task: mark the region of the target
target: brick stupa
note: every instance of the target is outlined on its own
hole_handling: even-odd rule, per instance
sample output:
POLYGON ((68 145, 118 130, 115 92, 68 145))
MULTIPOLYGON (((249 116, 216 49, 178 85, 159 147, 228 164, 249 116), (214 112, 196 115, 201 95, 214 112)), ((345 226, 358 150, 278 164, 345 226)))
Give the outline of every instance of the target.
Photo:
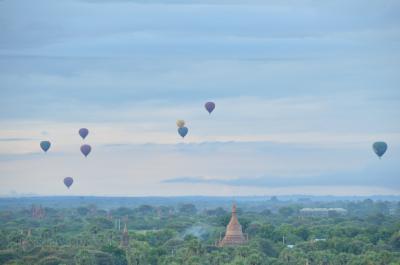
POLYGON ((238 220, 236 210, 236 206, 237 205, 233 204, 232 209, 232 215, 229 224, 227 225, 226 232, 224 238, 217 243, 219 247, 228 246, 232 246, 239 245, 247 243, 248 239, 246 235, 246 238, 242 231, 242 228, 238 220))

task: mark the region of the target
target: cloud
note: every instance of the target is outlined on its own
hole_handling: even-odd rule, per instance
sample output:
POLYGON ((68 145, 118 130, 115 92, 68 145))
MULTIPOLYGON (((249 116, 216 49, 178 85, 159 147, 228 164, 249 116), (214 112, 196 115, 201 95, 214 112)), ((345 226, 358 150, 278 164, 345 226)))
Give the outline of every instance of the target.
POLYGON ((11 142, 26 141, 30 141, 35 139, 32 138, 0 138, 0 142, 11 142))
POLYGON ((386 169, 381 172, 368 168, 368 170, 363 170, 359 172, 337 172, 333 174, 329 174, 316 176, 267 176, 251 178, 246 177, 234 178, 229 178, 195 177, 180 177, 163 180, 162 183, 175 184, 202 184, 247 187, 264 187, 275 188, 303 186, 318 186, 322 187, 337 186, 361 186, 359 185, 387 188, 392 188, 396 189, 400 188, 400 183, 399 178, 400 172, 390 169, 386 169))
MULTIPOLYGON (((5 1, 1 3, 1 13, 5 21, 2 26, 3 37, 0 46, 6 49, 26 51, 33 47, 45 47, 50 44, 75 43, 75 53, 83 50, 100 52, 96 47, 103 46, 102 53, 109 49, 118 52, 114 47, 127 42, 123 37, 137 35, 144 38, 132 40, 122 51, 131 46, 130 52, 135 51, 136 43, 148 40, 145 44, 151 50, 160 43, 159 48, 167 47, 163 53, 184 51, 194 53, 193 48, 202 49, 213 48, 201 42, 206 34, 209 43, 218 36, 283 37, 293 38, 300 37, 319 37, 342 32, 355 32, 391 28, 395 27, 399 21, 396 11, 400 5, 394 1, 384 1, 386 4, 366 3, 362 1, 354 1, 347 3, 345 11, 340 3, 317 3, 313 1, 252 1, 95 1, 88 2, 78 1, 68 1, 58 2, 41 0, 34 3, 29 1, 5 1), (185 37, 196 36, 188 49, 183 45, 178 49, 169 49, 180 44, 188 44, 185 37), (30 16, 24 16, 23 9, 30 10, 30 16), (177 39, 174 45, 170 45, 173 38, 177 39), (103 40, 102 45, 94 43, 103 40), (90 10, 91 17, 86 16, 90 10)), ((287 43, 279 47, 287 52, 297 47, 287 43), (288 45, 292 46, 290 50, 284 48, 288 45)), ((230 50, 230 45, 220 46, 219 51, 230 50)), ((331 39, 330 42, 335 42, 339 39, 331 39)), ((64 51, 59 48, 58 53, 64 51)))

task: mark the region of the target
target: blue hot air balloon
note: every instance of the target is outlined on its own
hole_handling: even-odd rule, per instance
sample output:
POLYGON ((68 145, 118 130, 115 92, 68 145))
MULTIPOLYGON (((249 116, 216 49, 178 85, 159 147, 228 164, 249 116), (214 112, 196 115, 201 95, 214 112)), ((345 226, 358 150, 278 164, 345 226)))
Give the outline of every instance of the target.
POLYGON ((47 152, 49 149, 51 145, 52 144, 48 141, 41 141, 40 144, 41 149, 45 152, 47 152))
POLYGON ((179 135, 183 138, 187 135, 188 131, 188 128, 186 127, 181 127, 177 129, 179 130, 178 131, 179 135))
POLYGON ((373 147, 373 149, 377 156, 380 158, 383 156, 386 151, 388 146, 387 145, 385 142, 375 142, 372 147, 373 147))
POLYGON ((79 131, 79 135, 83 138, 81 139, 85 139, 88 134, 89 134, 89 130, 86 128, 81 128, 79 131))
POLYGON ((209 112, 210 115, 211 113, 215 108, 215 103, 213 102, 206 102, 205 105, 206 110, 209 112))
POLYGON ((91 146, 87 144, 85 144, 81 146, 80 149, 82 153, 85 157, 87 157, 91 151, 91 146))
POLYGON ((69 177, 64 178, 64 181, 63 181, 66 187, 69 189, 70 187, 73 183, 73 178, 69 177))

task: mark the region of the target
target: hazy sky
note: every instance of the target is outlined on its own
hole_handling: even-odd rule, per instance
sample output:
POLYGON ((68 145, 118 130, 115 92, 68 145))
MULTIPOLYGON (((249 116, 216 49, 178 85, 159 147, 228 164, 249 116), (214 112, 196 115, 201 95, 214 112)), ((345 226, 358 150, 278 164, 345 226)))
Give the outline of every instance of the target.
POLYGON ((2 0, 0 8, 0 194, 120 195, 227 195, 332 194, 341 195, 400 194, 400 2, 396 0, 367 1, 257 0, 139 0, 135 1, 87 0, 2 0), (91 133, 85 140, 94 148, 86 160, 78 151, 82 141, 76 132, 80 127, 88 127, 91 133), (389 149, 381 161, 373 154, 371 144, 379 139, 388 142, 389 149), (185 119, 190 132, 183 141, 176 133, 176 119, 185 119), (49 139, 53 144, 48 153, 40 152, 39 141, 49 139), (208 115, 203 106, 210 99, 218 104, 212 115, 208 115), (63 186, 62 178, 72 176, 75 181, 70 191, 63 186))

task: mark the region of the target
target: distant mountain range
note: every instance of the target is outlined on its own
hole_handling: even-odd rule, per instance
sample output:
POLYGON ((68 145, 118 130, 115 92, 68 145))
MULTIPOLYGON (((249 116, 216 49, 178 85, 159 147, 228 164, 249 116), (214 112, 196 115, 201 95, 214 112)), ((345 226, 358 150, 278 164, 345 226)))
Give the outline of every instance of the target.
POLYGON ((255 203, 253 204, 274 203, 297 202, 305 204, 308 202, 323 202, 346 201, 361 201, 366 199, 370 199, 376 201, 400 201, 400 196, 396 195, 350 196, 325 196, 291 195, 283 196, 210 196, 187 196, 165 197, 154 196, 144 197, 127 197, 75 196, 16 196, 0 197, 0 209, 22 208, 27 207, 33 204, 39 204, 45 207, 55 207, 59 208, 78 207, 84 205, 94 204, 101 208, 134 207, 145 204, 150 205, 174 205, 186 203, 192 203, 201 208, 214 208, 220 206, 229 207, 234 201, 240 204, 255 203))

